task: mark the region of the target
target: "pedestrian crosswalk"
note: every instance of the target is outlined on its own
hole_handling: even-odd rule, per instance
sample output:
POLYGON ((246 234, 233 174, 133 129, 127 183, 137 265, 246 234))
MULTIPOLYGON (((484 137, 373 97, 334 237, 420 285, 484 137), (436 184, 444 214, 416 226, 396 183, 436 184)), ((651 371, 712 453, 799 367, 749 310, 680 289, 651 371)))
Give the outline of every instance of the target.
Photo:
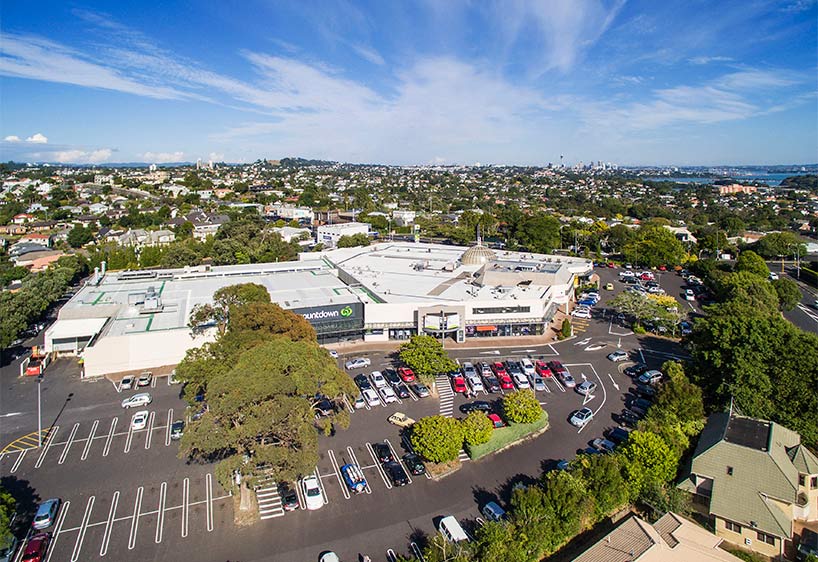
POLYGON ((466 452, 462 449, 461 449, 459 453, 459 458, 460 462, 470 461, 470 458, 466 452))
POLYGON ((582 333, 586 331, 590 323, 587 319, 574 318, 572 321, 573 329, 573 333, 575 336, 582 333))
POLYGON ((278 491, 278 487, 271 474, 267 473, 259 478, 255 489, 260 517, 263 520, 283 516, 285 512, 282 506, 282 502, 278 491))
POLYGON ((450 381, 448 375, 438 375, 436 378, 436 387, 438 392, 440 408, 440 415, 446 417, 453 417, 454 401, 454 393, 452 390, 450 381))

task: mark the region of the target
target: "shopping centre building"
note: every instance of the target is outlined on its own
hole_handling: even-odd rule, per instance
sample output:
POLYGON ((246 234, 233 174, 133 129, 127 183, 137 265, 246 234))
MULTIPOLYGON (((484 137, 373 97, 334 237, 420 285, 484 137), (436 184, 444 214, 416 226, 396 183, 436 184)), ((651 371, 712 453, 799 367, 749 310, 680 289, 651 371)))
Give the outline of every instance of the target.
POLYGON ((579 258, 492 250, 479 244, 471 248, 406 242, 381 242, 370 246, 303 253, 298 261, 230 266, 201 266, 181 269, 98 273, 60 310, 58 321, 46 331, 45 351, 53 354, 82 354, 85 377, 143 370, 169 369, 183 358, 186 351, 214 338, 213 332, 194 336, 188 326, 189 313, 198 304, 209 303, 218 288, 239 283, 257 283, 266 286, 274 303, 303 316, 314 325, 321 343, 355 340, 377 341, 402 340, 420 332, 461 341, 475 337, 496 337, 543 334, 559 308, 568 306, 575 285, 592 274, 592 262, 579 258))

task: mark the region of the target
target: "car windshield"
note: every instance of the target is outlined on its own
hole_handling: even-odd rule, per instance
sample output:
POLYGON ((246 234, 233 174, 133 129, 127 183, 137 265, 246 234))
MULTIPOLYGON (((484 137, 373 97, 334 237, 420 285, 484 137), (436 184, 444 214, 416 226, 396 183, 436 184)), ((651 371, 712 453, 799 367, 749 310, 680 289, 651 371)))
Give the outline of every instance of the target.
POLYGON ((309 497, 314 497, 320 495, 320 490, 317 488, 309 488, 306 495, 309 497))

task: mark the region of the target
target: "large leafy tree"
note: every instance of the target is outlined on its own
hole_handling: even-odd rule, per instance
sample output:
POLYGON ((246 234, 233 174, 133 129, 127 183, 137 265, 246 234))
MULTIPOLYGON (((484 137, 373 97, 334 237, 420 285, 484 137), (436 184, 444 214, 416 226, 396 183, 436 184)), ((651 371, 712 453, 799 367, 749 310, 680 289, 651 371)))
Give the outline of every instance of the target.
POLYGON ((625 475, 632 498, 638 498, 649 485, 653 483, 663 484, 672 480, 675 475, 679 458, 671 450, 665 441, 655 433, 637 430, 631 433, 627 442, 622 449, 620 454, 623 462, 625 475))
POLYGON ((413 449, 422 457, 432 462, 438 463, 456 460, 462 447, 464 440, 463 428, 458 420, 438 415, 428 417, 422 418, 412 426, 410 438, 413 449))
POLYGON ((10 527, 11 521, 15 511, 16 499, 5 489, 0 486, 0 551, 9 545, 13 537, 10 527))
POLYGON ((671 231, 659 224, 647 224, 640 227, 637 231, 635 239, 625 245, 623 253, 629 261, 643 265, 654 267, 661 265, 679 265, 685 257, 685 250, 682 244, 671 231))
POLYGON ((400 359, 412 368, 415 373, 426 383, 432 382, 435 375, 452 371, 457 369, 457 365, 447 354, 441 343, 436 339, 430 336, 421 334, 413 337, 407 342, 401 345, 399 352, 400 359))
POLYGON ((771 285, 778 296, 779 306, 780 309, 786 311, 792 310, 798 303, 801 299, 802 296, 797 284, 790 279, 784 278, 772 280, 771 285))
POLYGON ((769 273, 769 269, 763 258, 751 250, 744 250, 737 258, 735 266, 735 271, 744 271, 766 278, 769 273))
POLYGON ((232 309, 250 303, 270 303, 270 294, 263 285, 252 283, 247 283, 222 287, 214 293, 212 305, 208 303, 196 305, 191 312, 188 325, 195 331, 200 330, 204 327, 216 325, 221 335, 225 333, 232 309))
POLYGON ((492 423, 483 412, 475 411, 468 414, 461 422, 465 442, 471 445, 479 445, 488 442, 491 437, 493 430, 492 423))
POLYGON ((531 251, 541 253, 550 253, 560 245, 560 223, 556 218, 542 213, 537 213, 525 216, 520 222, 515 231, 515 236, 519 242, 529 248, 531 251))
POLYGON ((544 414, 544 412, 532 390, 524 389, 504 395, 502 401, 502 407, 505 418, 511 423, 533 423, 540 419, 544 414))
POLYGON ((628 503, 628 487, 622 475, 622 471, 620 457, 616 455, 580 455, 575 463, 580 471, 589 495, 593 500, 594 519, 600 520, 628 503))

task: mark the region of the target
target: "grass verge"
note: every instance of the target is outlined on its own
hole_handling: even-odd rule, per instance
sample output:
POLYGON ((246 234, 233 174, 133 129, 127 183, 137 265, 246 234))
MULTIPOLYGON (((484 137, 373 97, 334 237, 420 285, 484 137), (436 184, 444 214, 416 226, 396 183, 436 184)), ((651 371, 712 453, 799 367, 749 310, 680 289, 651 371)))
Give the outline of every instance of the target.
POLYGON ((472 460, 477 460, 485 456, 499 451, 516 444, 535 434, 543 433, 548 427, 548 415, 544 410, 541 418, 535 422, 527 424, 512 424, 508 426, 494 430, 490 439, 487 443, 473 446, 467 444, 465 449, 467 453, 472 460))

